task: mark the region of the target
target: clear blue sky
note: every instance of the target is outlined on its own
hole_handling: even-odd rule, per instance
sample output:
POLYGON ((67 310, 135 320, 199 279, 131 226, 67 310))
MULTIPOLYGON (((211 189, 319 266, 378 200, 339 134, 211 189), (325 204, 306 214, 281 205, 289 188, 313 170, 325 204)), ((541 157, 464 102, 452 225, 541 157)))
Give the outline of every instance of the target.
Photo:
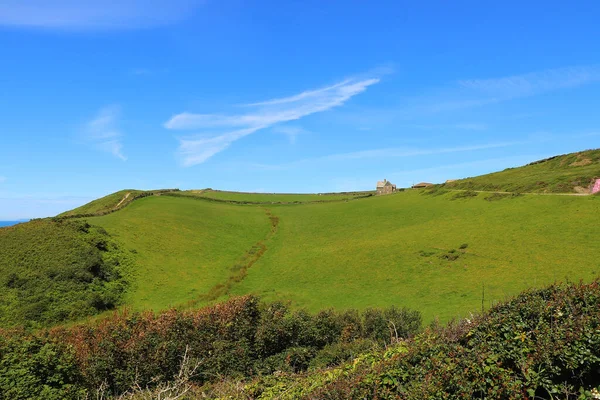
POLYGON ((0 11, 0 220, 50 216, 116 190, 127 188, 214 188, 245 191, 310 192, 373 189, 376 181, 385 178, 403 187, 418 181, 440 182, 502 169, 552 155, 600 147, 600 52, 599 1, 516 1, 386 1, 96 0, 1 0, 0 11))

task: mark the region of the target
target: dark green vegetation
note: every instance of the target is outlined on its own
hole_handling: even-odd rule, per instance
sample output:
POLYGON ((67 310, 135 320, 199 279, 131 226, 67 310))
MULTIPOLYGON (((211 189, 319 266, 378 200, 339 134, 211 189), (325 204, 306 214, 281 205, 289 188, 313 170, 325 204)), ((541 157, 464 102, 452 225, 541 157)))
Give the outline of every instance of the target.
POLYGON ((124 270, 128 257, 119 250, 103 228, 94 227, 82 221, 70 221, 56 222, 49 220, 36 220, 31 222, 0 230, 0 325, 5 327, 18 325, 43 326, 80 318, 113 308, 121 303, 126 284, 124 277, 124 270))
POLYGON ((589 186, 594 178, 600 178, 600 149, 562 155, 531 163, 525 166, 517 168, 510 168, 503 171, 471 178, 464 179, 444 184, 445 188, 501 192, 540 193, 576 193, 589 191, 589 186))
POLYGON ((363 354, 352 362, 333 369, 312 371, 307 374, 287 374, 265 377, 247 383, 240 388, 239 384, 217 385, 208 393, 208 397, 282 399, 467 399, 596 399, 600 382, 600 284, 595 282, 587 285, 558 285, 539 290, 530 290, 507 302, 495 306, 486 314, 453 323, 444 328, 430 327, 422 334, 387 349, 363 354))
POLYGON ((405 309, 368 310, 361 314, 352 310, 341 313, 329 309, 313 316, 303 311, 292 312, 282 303, 260 304, 255 297, 245 296, 212 307, 188 312, 169 311, 156 316, 150 313, 116 314, 95 323, 32 333, 17 331, 3 332, 0 336, 0 399, 73 399, 95 394, 102 387, 105 395, 119 395, 138 385, 142 387, 152 387, 171 380, 178 374, 184 355, 195 366, 195 372, 191 378, 195 385, 219 382, 225 379, 243 378, 283 371, 291 373, 337 364, 351 359, 357 352, 379 349, 400 337, 407 337, 419 331, 421 321, 419 313, 405 309), (391 325, 394 329, 390 336, 391 325))
POLYGON ((151 314, 116 314, 97 323, 34 333, 4 332, 0 337, 0 399, 73 399, 101 393, 105 396, 117 395, 136 385, 149 390, 142 398, 148 398, 154 387, 179 379, 180 363, 186 359, 189 382, 173 391, 189 390, 187 398, 259 399, 474 399, 592 399, 600 384, 600 283, 557 285, 526 292, 509 301, 494 306, 489 312, 442 327, 433 325, 413 337, 419 325, 419 314, 404 309, 368 310, 361 315, 354 311, 339 313, 331 310, 312 315, 302 311, 292 312, 281 303, 261 304, 251 296, 233 299, 225 303, 192 312, 167 311, 157 316, 151 314))

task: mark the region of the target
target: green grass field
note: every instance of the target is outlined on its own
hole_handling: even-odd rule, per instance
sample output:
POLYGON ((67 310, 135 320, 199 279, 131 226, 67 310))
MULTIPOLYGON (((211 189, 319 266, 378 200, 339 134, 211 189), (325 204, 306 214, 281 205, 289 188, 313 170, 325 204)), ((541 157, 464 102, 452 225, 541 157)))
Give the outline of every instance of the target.
POLYGON ((444 186, 454 189, 467 189, 489 191, 499 191, 533 193, 575 193, 579 190, 587 190, 593 178, 600 178, 600 149, 595 149, 558 156, 536 162, 517 168, 511 168, 498 172, 448 183, 444 186))
POLYGON ((103 227, 125 246, 137 251, 138 273, 134 290, 128 295, 128 302, 136 309, 151 308, 157 310, 196 299, 216 285, 225 281, 253 245, 267 237, 270 227, 265 207, 280 219, 277 231, 266 243, 267 251, 249 270, 247 277, 232 287, 231 294, 256 293, 268 300, 281 299, 291 301, 293 305, 316 311, 323 308, 360 308, 393 305, 405 306, 422 311, 427 321, 439 316, 442 321, 480 309, 483 291, 485 307, 531 286, 539 286, 558 280, 590 280, 600 274, 600 264, 598 260, 600 228, 592 218, 600 209, 600 198, 593 196, 584 197, 527 195, 488 202, 484 193, 472 198, 453 200, 453 193, 437 196, 427 195, 420 191, 406 191, 395 195, 358 199, 354 201, 298 205, 246 206, 166 196, 140 199, 121 211, 103 217, 89 218, 90 222, 103 227))
POLYGON ((158 310, 182 304, 196 298, 227 278, 239 260, 251 247, 266 236, 270 229, 270 223, 264 209, 259 207, 247 207, 201 201, 179 197, 161 196, 144 198, 135 201, 122 210, 102 217, 87 218, 91 223, 104 227, 124 248, 135 251, 138 268, 132 289, 127 297, 127 303, 135 310, 150 309, 158 310))

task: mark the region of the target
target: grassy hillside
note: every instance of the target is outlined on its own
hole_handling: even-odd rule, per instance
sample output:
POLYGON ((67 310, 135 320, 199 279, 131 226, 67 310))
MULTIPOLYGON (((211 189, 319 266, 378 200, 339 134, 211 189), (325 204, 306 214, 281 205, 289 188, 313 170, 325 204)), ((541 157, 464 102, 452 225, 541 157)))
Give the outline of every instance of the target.
POLYGON ((166 196, 144 198, 116 213, 88 220, 103 227, 129 249, 137 251, 138 272, 136 286, 126 298, 136 309, 149 308, 159 309, 193 300, 207 301, 206 295, 220 285, 233 295, 256 293, 268 299, 284 299, 313 311, 332 306, 338 308, 362 308, 373 306, 401 305, 422 311, 426 322, 438 317, 445 320, 480 309, 483 295, 485 307, 527 288, 566 279, 594 279, 600 272, 598 259, 600 226, 589 221, 600 205, 599 197, 542 196, 498 197, 498 201, 490 201, 487 194, 457 200, 452 192, 435 197, 414 190, 393 195, 339 202, 298 205, 245 206, 166 196), (274 233, 271 217, 277 217, 278 224, 274 233), (237 273, 248 266, 247 275, 237 273))
POLYGON ((247 207, 201 201, 181 197, 161 196, 139 199, 120 211, 104 216, 87 219, 92 223, 103 227, 114 236, 125 248, 136 252, 135 258, 138 267, 134 286, 127 296, 127 303, 137 309, 161 309, 196 299, 218 284, 227 280, 244 261, 248 253, 267 235, 271 228, 270 219, 262 207, 247 207))
POLYGON ((72 216, 86 214, 90 214, 107 212, 115 209, 118 205, 122 205, 127 202, 130 198, 132 199, 136 195, 144 191, 137 190, 125 189, 111 194, 93 201, 75 209, 60 214, 59 217, 72 216))
POLYGON ((93 201, 82 206, 58 215, 57 218, 66 217, 84 217, 104 215, 114 212, 126 207, 134 201, 145 197, 180 191, 177 189, 162 189, 145 191, 126 189, 111 194, 93 201))
POLYGON ((37 220, 0 230, 0 327, 19 325, 42 326, 79 318, 112 308, 121 303, 123 292, 126 286, 125 276, 128 265, 123 264, 129 260, 115 245, 105 231, 82 222, 76 221, 55 222, 48 220, 37 220))
POLYGON ((427 322, 438 315, 443 321, 481 308, 482 292, 485 307, 527 288, 566 279, 592 279, 600 274, 600 263, 596 255, 600 252, 600 227, 589 219, 599 210, 600 197, 543 196, 528 195, 488 202, 485 194, 470 198, 455 200, 452 193, 440 196, 428 196, 413 190, 401 193, 344 203, 307 205, 300 207, 273 207, 273 212, 280 220, 278 233, 268 245, 269 250, 250 270, 247 278, 234 288, 233 294, 256 293, 268 299, 285 298, 314 311, 328 306, 361 308, 367 306, 402 305, 422 311, 427 322))
POLYGON ((600 178, 600 149, 562 155, 531 163, 525 166, 517 168, 510 168, 503 171, 457 181, 445 184, 446 188, 457 189, 467 189, 487 191, 500 191, 530 193, 575 193, 588 190, 593 178, 600 178))

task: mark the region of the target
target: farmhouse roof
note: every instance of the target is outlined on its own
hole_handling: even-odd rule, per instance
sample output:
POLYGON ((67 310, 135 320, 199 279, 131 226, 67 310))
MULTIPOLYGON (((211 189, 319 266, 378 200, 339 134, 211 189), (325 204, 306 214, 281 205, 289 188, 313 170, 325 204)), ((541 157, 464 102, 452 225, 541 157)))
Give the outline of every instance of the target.
POLYGON ((433 184, 431 183, 425 182, 421 182, 412 186, 415 187, 422 187, 433 186, 433 184))

